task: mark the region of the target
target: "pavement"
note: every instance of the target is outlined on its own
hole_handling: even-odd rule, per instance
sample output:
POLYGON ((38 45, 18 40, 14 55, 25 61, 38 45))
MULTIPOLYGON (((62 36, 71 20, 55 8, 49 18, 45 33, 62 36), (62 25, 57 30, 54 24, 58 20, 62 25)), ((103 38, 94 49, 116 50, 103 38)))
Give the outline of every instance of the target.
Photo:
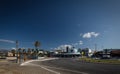
POLYGON ((19 64, 11 62, 12 61, 4 60, 0 60, 0 74, 53 74, 53 73, 42 68, 35 66, 28 66, 30 65, 24 66, 20 66, 19 64))
POLYGON ((103 64, 91 63, 80 62, 80 61, 73 58, 59 58, 61 59, 57 59, 45 61, 35 61, 30 63, 35 65, 33 66, 41 66, 45 68, 49 69, 56 72, 60 74, 120 74, 120 65, 107 64, 103 64))

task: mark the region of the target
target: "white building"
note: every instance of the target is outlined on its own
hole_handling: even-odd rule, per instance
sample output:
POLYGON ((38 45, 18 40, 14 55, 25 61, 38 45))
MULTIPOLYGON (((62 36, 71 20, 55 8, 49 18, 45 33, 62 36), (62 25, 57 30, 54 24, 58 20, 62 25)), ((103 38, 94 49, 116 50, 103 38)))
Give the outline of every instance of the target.
POLYGON ((68 57, 79 56, 80 56, 80 52, 77 51, 79 50, 70 45, 62 45, 60 46, 54 50, 55 57, 56 56, 68 57))

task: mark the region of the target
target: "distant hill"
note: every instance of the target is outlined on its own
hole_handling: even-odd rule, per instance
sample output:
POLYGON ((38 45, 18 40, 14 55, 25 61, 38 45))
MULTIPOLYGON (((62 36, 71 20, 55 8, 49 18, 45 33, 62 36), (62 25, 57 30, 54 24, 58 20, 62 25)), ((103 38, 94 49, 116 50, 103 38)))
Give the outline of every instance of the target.
POLYGON ((5 49, 0 49, 0 52, 6 53, 10 50, 5 49))

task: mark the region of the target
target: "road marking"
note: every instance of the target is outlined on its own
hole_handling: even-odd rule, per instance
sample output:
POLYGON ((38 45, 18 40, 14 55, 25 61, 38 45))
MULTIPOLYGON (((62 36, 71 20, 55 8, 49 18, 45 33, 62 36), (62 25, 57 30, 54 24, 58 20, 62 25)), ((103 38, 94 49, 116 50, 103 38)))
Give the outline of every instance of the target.
POLYGON ((31 60, 23 63, 19 66, 28 65, 37 66, 42 68, 46 70, 56 74, 60 74, 60 73, 53 70, 47 68, 51 68, 61 70, 67 71, 75 73, 85 74, 89 74, 88 73, 82 72, 77 71, 68 69, 59 68, 48 66, 40 65, 34 64, 31 62, 38 61, 44 61, 57 59, 59 58, 49 58, 47 59, 35 60, 31 60))
POLYGON ((21 66, 27 65, 38 66, 46 70, 55 74, 60 74, 60 73, 53 70, 52 70, 40 65, 33 64, 30 62, 37 61, 44 61, 57 59, 59 58, 49 58, 49 59, 37 60, 32 60, 25 62, 20 65, 21 66))
POLYGON ((28 63, 36 61, 45 61, 58 59, 59 58, 46 58, 48 59, 43 59, 35 60, 31 60, 24 62, 21 64, 19 65, 21 66, 26 65, 28 63))
POLYGON ((68 69, 59 68, 48 66, 40 65, 44 67, 51 68, 61 70, 72 72, 77 73, 83 74, 87 74, 89 73, 81 72, 77 71, 68 69))
POLYGON ((46 70, 55 74, 61 74, 59 72, 49 69, 41 65, 34 64, 30 63, 25 64, 28 65, 40 67, 46 70))
POLYGON ((46 68, 42 66, 40 67, 51 72, 55 73, 56 74, 60 74, 60 73, 50 69, 46 68))

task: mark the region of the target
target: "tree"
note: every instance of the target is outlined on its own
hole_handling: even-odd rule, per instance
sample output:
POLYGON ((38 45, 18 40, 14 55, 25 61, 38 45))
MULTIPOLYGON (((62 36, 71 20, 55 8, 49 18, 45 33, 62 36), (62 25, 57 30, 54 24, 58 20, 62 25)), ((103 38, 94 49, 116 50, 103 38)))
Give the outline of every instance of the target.
POLYGON ((40 45, 40 42, 38 41, 37 40, 34 44, 34 45, 37 50, 40 45))
POLYGON ((38 58, 38 51, 39 53, 38 47, 40 46, 40 42, 38 41, 37 40, 34 44, 34 45, 36 49, 34 53, 36 58, 38 58))
POLYGON ((14 57, 16 53, 16 52, 13 48, 11 51, 13 55, 14 57))
POLYGON ((26 50, 24 49, 23 48, 22 53, 26 53, 26 50))
POLYGON ((19 48, 18 50, 18 54, 21 54, 21 50, 23 49, 19 48))
POLYGON ((31 51, 33 54, 34 50, 34 49, 32 49, 31 51))
POLYGON ((27 52, 29 56, 31 53, 31 49, 29 47, 27 52))

